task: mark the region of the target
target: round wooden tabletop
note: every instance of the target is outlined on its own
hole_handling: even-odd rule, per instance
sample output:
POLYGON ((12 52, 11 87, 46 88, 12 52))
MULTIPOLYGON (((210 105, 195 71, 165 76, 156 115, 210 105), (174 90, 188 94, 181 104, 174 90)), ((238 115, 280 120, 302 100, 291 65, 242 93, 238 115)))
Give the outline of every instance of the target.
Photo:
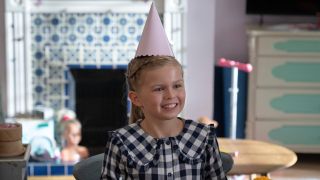
POLYGON ((297 160, 297 155, 292 151, 285 147, 278 145, 260 141, 243 139, 237 139, 235 140, 223 138, 218 138, 219 148, 220 146, 220 151, 230 153, 233 155, 234 163, 233 167, 228 174, 265 174, 282 168, 286 168, 291 166, 295 164, 297 160))

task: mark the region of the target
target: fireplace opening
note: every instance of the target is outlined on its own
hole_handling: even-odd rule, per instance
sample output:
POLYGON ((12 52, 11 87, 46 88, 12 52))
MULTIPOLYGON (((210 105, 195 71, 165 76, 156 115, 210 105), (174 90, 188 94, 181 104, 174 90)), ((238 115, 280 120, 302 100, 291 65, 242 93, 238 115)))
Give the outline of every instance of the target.
POLYGON ((75 111, 79 120, 82 124, 82 140, 80 144, 87 147, 92 155, 98 154, 104 152, 108 133, 108 131, 114 130, 122 127, 128 124, 128 111, 127 90, 125 76, 125 69, 71 69, 71 73, 74 79, 75 85, 75 111))

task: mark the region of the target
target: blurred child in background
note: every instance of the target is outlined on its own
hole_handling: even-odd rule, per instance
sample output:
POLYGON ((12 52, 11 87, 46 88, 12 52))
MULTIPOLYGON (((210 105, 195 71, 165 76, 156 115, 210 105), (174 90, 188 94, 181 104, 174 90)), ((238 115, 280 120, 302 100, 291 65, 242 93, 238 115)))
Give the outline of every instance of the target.
POLYGON ((87 148, 83 146, 80 146, 79 144, 81 140, 81 123, 76 119, 68 119, 61 122, 62 141, 61 160, 63 162, 74 163, 86 158, 90 155, 87 148))

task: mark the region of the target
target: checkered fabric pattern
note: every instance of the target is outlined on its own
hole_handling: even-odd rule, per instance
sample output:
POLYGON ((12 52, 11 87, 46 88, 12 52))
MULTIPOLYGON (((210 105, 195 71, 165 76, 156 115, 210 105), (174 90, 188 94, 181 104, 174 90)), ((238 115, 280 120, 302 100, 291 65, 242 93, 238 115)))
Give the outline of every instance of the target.
POLYGON ((191 120, 185 120, 181 119, 184 123, 184 127, 180 134, 174 137, 170 137, 158 139, 154 138, 146 133, 140 126, 141 121, 132 124, 117 130, 110 135, 106 147, 101 179, 146 179, 150 180, 179 179, 191 180, 210 179, 222 180, 227 179, 223 170, 214 127, 203 125, 191 120))

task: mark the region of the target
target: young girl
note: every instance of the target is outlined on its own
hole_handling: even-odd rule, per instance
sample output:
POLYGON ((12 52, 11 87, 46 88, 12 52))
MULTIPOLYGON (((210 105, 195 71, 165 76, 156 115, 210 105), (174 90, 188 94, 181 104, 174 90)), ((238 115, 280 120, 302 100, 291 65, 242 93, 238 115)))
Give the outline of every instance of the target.
POLYGON ((182 67, 178 61, 174 58, 169 43, 163 44, 161 38, 166 38, 164 31, 159 33, 159 23, 162 29, 162 26, 154 5, 152 5, 135 58, 129 63, 127 73, 127 78, 129 89, 128 95, 132 103, 131 115, 130 118, 131 124, 112 133, 107 141, 101 179, 220 179, 226 179, 223 169, 215 133, 214 128, 210 126, 206 126, 191 120, 187 120, 177 117, 184 107, 185 99, 185 90, 182 67), (156 42, 147 45, 144 43, 155 42, 149 40, 155 36, 154 31, 158 31, 156 35, 156 42))
POLYGON ((88 157, 89 153, 87 148, 83 146, 80 146, 79 144, 81 140, 81 126, 80 122, 76 119, 69 119, 62 122, 62 126, 63 138, 64 142, 63 143, 63 148, 61 151, 61 161, 67 163, 74 163, 79 161, 88 157))

